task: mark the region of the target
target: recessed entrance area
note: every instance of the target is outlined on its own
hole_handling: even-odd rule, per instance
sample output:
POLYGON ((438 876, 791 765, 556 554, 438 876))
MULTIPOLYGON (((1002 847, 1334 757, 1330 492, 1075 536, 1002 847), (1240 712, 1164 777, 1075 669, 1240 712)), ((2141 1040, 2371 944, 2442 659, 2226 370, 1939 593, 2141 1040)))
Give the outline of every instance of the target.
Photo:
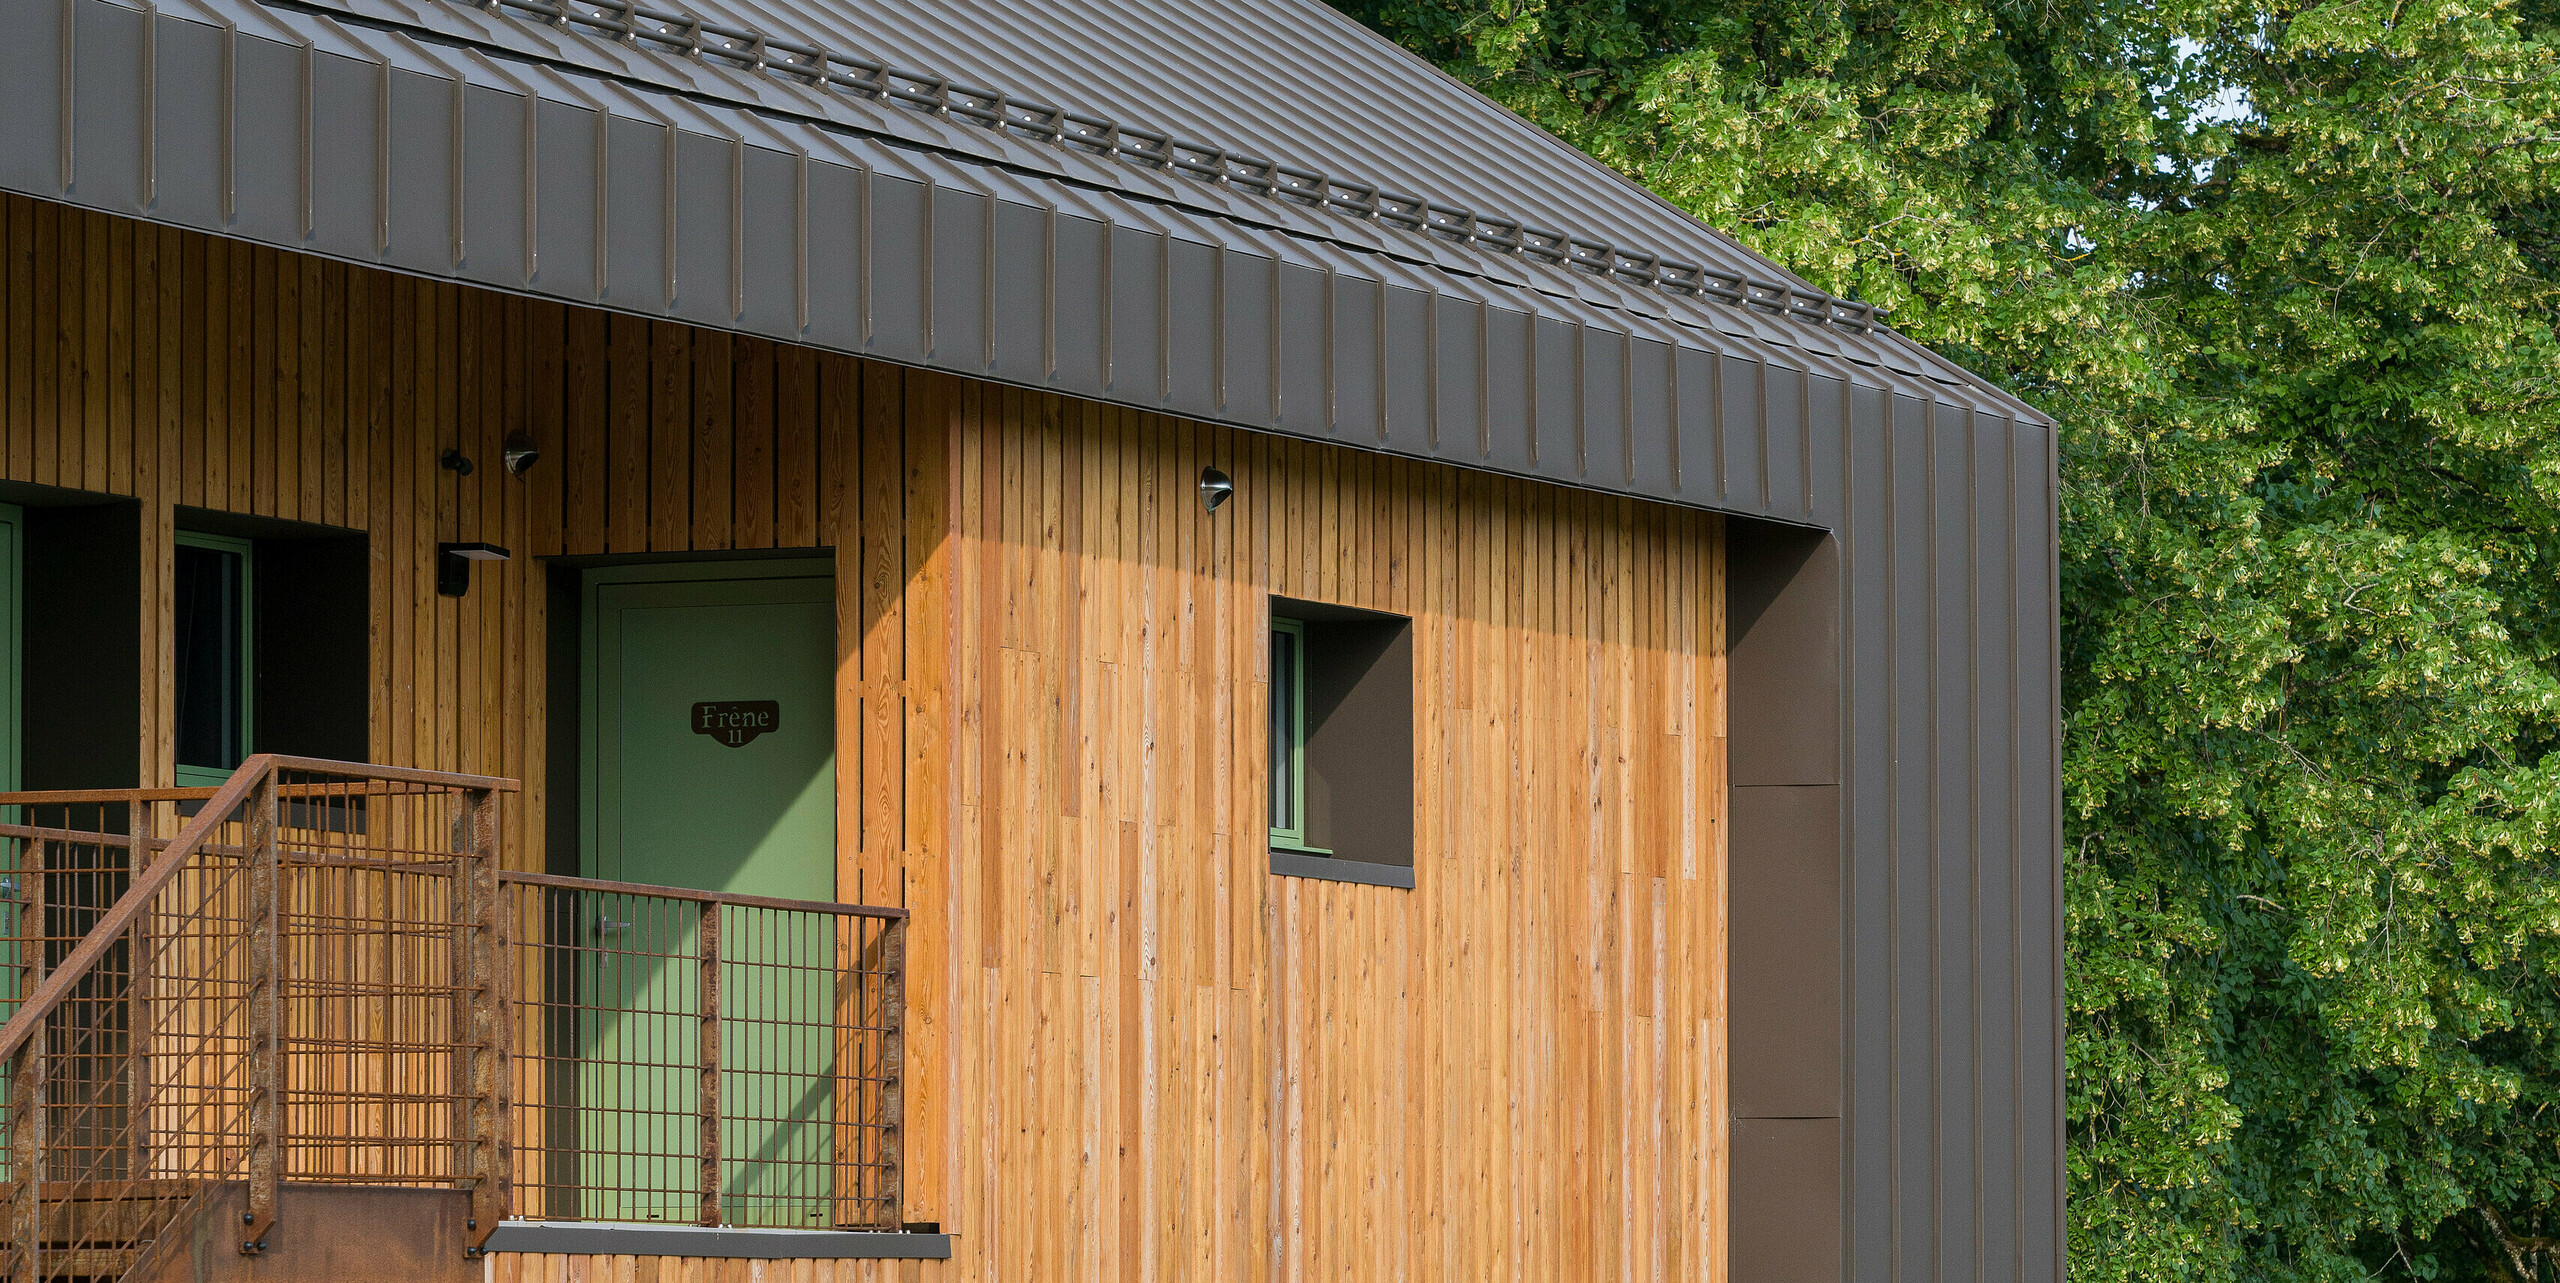
POLYGON ((839 1112, 829 1044, 839 923, 827 914, 737 903, 735 896, 786 902, 835 901, 834 573, 831 560, 815 558, 592 567, 579 572, 579 873, 632 889, 555 891, 545 930, 573 941, 574 973, 552 977, 576 1026, 550 1031, 564 1069, 550 1091, 578 1106, 556 1119, 554 1179, 575 1183, 577 1213, 586 1219, 828 1228, 843 1219, 834 1188, 839 1112), (709 1087, 717 1073, 717 1117, 690 1107, 709 1087), (682 898, 665 887, 722 894, 724 901, 682 898))

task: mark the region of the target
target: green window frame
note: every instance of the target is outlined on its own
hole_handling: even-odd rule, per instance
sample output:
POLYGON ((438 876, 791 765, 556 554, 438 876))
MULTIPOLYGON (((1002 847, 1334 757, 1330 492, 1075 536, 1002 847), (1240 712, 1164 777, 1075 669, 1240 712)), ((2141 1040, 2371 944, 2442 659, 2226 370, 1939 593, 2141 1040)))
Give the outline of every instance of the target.
MULTIPOLYGON (((237 557, 237 572, 229 586, 234 598, 230 605, 233 628, 229 695, 236 705, 224 715, 230 724, 217 752, 207 755, 217 760, 186 760, 184 756, 194 750, 183 726, 175 737, 175 780, 179 786, 217 786, 224 783, 250 752, 253 731, 254 689, 254 546, 251 540, 183 530, 175 532, 176 547, 197 549, 237 557)), ((186 635, 188 604, 180 592, 171 642, 173 669, 182 683, 193 670, 188 652, 194 641, 186 635)), ((177 718, 184 719, 188 692, 179 692, 177 718)), ((178 575, 178 558, 173 557, 172 576, 178 575)))
POLYGON ((1270 619, 1269 734, 1267 771, 1270 841, 1272 849, 1331 855, 1330 851, 1307 844, 1305 832, 1305 754, 1306 744, 1305 699, 1307 666, 1305 626, 1300 621, 1276 617, 1270 619))
POLYGON ((23 661, 22 602, 24 523, 22 510, 15 504, 0 504, 0 786, 14 791, 21 785, 21 676, 23 661))

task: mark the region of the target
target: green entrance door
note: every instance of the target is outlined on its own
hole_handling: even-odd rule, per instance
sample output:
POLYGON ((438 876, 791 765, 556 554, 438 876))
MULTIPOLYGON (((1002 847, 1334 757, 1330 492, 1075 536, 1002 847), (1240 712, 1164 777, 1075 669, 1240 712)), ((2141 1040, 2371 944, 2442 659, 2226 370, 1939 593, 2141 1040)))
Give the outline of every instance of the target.
MULTIPOLYGON (((585 586, 583 865, 588 876, 616 881, 804 900, 834 901, 834 615, 833 568, 823 560, 625 567, 591 572, 585 586)), ((828 972, 836 953, 831 919, 636 895, 597 895, 574 914, 582 939, 579 1118, 581 1212, 592 1219, 694 1221, 705 1219, 702 1117, 705 978, 717 979, 719 1030, 717 1207, 731 1224, 826 1225, 830 1212, 831 1086, 828 972), (717 914, 716 947, 706 954, 705 914, 717 914)))

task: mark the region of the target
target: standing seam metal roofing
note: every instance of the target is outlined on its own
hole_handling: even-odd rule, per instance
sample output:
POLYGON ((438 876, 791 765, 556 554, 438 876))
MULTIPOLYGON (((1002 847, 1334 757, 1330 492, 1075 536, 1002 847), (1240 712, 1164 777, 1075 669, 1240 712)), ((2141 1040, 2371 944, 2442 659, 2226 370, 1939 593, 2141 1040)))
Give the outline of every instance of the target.
MULTIPOLYGON (((22 131, 0 141, 0 183, 29 192, 359 261, 804 342, 1122 403, 1696 505, 1827 525, 1829 517, 1743 476, 1788 446, 1767 439, 1788 406, 1803 472, 1816 417, 1845 385, 1865 385, 2042 424, 2017 401, 1829 303, 1788 312, 1661 288, 1657 267, 1592 271, 813 84, 815 77, 670 50, 666 38, 614 42, 513 9, 430 0, 181 0, 182 10, 132 9, 111 0, 60 0, 56 65, 40 39, 0 53, 14 97, 58 109, 58 154, 22 131), (131 40, 145 51, 146 77, 86 47, 131 40), (1798 385, 1735 398, 1733 379, 1798 385)), ((1822 296, 1320 5, 1225 0, 1155 16, 1193 21, 1189 35, 1167 39, 1138 14, 919 7, 797 8, 775 39, 851 49, 858 24, 888 60, 1218 132, 1328 169, 1382 166, 1400 148, 1421 187, 1563 223, 1554 210, 1580 206, 1697 260, 1704 272, 1822 296), (1298 91, 1322 58, 1337 58, 1431 108, 1426 127, 1386 103, 1298 91), (1011 61, 966 33, 1011 24, 1011 61)), ((784 26, 763 10, 704 13, 726 27, 784 26)))

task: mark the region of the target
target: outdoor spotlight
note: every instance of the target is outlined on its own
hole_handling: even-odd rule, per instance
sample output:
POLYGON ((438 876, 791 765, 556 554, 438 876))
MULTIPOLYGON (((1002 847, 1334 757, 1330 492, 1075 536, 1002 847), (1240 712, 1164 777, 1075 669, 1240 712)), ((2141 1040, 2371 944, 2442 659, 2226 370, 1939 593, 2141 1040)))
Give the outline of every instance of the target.
POLYGON ((540 459, 540 451, 529 434, 520 429, 508 435, 502 445, 502 460, 504 468, 510 475, 520 477, 526 474, 540 459))
POLYGON ((1233 495, 1234 485, 1230 477, 1216 466, 1206 466, 1200 474, 1199 491, 1205 511, 1212 514, 1233 495))
POLYGON ((441 456, 439 462, 442 467, 464 477, 471 475, 475 469, 474 463, 456 447, 448 447, 441 456))
POLYGON ((440 542, 437 546, 436 587, 441 595, 458 598, 466 595, 470 585, 470 566, 473 561, 506 561, 512 556, 507 548, 484 542, 440 542))

